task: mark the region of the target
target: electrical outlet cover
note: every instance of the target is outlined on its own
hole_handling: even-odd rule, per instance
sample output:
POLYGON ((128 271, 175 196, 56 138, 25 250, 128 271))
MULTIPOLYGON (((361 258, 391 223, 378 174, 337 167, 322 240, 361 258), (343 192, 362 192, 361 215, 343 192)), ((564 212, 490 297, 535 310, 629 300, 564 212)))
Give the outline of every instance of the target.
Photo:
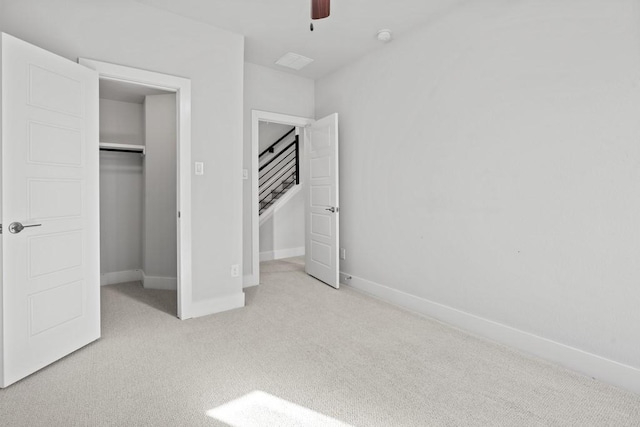
POLYGON ((239 277, 239 265, 236 264, 231 266, 231 276, 234 277, 239 277))

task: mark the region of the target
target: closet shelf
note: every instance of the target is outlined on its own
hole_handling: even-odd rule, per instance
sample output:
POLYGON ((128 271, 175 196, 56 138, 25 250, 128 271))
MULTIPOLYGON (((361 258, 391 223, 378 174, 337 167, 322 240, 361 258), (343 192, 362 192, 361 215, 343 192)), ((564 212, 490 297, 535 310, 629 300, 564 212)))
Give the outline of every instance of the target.
POLYGON ((138 153, 144 156, 145 154, 145 146, 141 145, 119 144, 115 143, 99 142, 99 149, 102 151, 127 152, 134 153, 138 153))

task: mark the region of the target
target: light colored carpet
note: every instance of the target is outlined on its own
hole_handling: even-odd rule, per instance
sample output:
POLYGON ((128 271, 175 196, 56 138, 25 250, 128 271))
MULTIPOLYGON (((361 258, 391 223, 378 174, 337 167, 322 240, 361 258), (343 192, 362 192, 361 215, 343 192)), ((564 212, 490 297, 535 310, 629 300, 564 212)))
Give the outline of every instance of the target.
POLYGON ((523 425, 640 426, 640 396, 531 358, 344 288, 337 291, 303 274, 300 260, 266 262, 262 269, 262 285, 247 290, 247 308, 183 322, 175 318, 175 292, 143 290, 138 283, 107 286, 102 289, 103 339, 0 392, 0 424, 4 426, 122 426, 277 425, 428 426, 451 425, 523 425))

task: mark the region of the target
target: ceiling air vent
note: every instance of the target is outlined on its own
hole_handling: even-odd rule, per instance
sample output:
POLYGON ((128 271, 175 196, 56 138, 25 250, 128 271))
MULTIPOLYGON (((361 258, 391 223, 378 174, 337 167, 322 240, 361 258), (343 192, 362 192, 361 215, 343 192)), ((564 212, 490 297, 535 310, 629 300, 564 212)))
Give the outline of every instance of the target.
POLYGON ((292 69, 296 70, 300 70, 311 63, 313 59, 294 53, 290 52, 283 56, 275 62, 278 65, 292 69))

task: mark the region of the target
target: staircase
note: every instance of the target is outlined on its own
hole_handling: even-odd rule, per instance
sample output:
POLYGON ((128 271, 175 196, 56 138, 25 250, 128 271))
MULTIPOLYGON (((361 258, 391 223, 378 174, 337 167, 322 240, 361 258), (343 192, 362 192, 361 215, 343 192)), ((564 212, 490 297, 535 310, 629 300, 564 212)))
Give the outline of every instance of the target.
POLYGON ((271 145, 259 155, 259 213, 260 215, 272 206, 291 188, 299 184, 299 137, 295 133, 295 128, 293 128, 271 145))

